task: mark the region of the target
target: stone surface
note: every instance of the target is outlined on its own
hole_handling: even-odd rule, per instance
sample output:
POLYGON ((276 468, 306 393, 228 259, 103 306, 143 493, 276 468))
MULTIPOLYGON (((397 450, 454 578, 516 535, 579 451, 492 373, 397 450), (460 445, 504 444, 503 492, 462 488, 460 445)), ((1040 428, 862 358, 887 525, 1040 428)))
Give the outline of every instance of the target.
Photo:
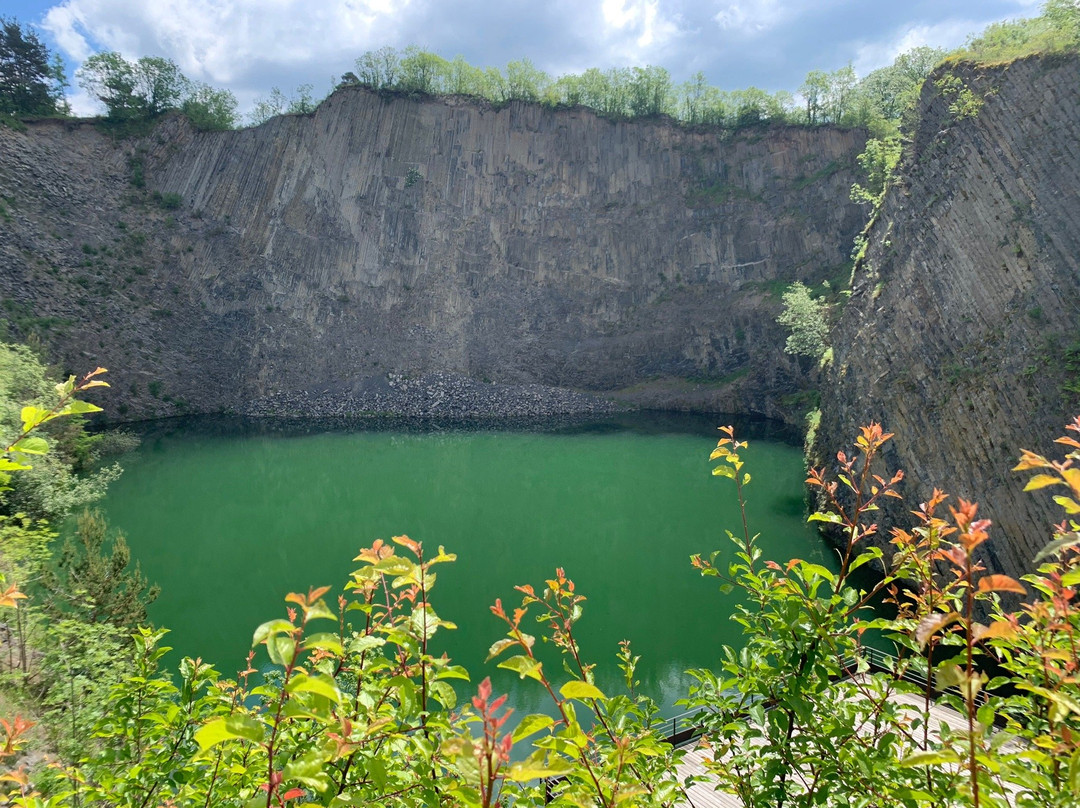
POLYGON ((337 92, 312 115, 283 117, 239 132, 197 133, 181 118, 168 119, 142 141, 113 141, 86 123, 37 123, 23 133, 0 128, 0 193, 8 216, 0 225, 0 291, 18 336, 39 332, 68 369, 109 366, 116 388, 103 400, 113 417, 141 417, 185 411, 254 411, 339 394, 333 408, 371 409, 354 391, 380 388, 391 373, 414 379, 440 373, 478 383, 551 389, 551 412, 585 401, 564 391, 583 391, 634 405, 753 413, 798 420, 810 379, 782 349, 786 333, 773 322, 785 283, 841 277, 863 213, 846 198, 864 136, 852 130, 778 128, 730 133, 691 130, 663 122, 612 123, 582 109, 555 111, 516 102, 498 110, 474 99, 405 99, 352 88, 337 92))
POLYGON ((907 470, 906 502, 891 506, 889 518, 911 524, 906 511, 927 498, 933 486, 983 504, 980 513, 995 521, 987 560, 996 569, 1016 574, 1030 569, 1034 554, 1048 541, 1049 524, 1063 520, 1061 509, 1051 503, 1052 489, 1022 493, 1027 476, 1010 472, 1023 447, 1059 457, 1052 441, 1080 408, 1080 396, 1064 389, 1072 377, 1065 369, 1065 350, 1080 343, 1080 61, 1073 57, 1050 60, 1028 59, 1010 65, 977 69, 961 65, 956 72, 985 103, 976 117, 956 121, 930 81, 923 92, 923 120, 905 157, 899 184, 889 191, 882 214, 871 229, 866 262, 857 268, 853 295, 834 334, 835 362, 823 386, 818 451, 851 445, 859 425, 875 419, 896 435, 887 459, 892 467, 907 470))

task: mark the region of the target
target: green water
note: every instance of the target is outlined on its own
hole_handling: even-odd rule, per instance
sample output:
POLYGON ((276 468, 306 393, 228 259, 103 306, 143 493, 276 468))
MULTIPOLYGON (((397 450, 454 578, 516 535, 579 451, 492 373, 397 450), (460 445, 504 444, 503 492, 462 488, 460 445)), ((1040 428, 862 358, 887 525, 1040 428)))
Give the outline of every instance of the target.
MULTIPOLYGON (((619 674, 614 663, 618 640, 629 638, 642 658, 641 685, 673 714, 672 701, 686 694, 686 668, 715 666, 721 645, 739 643, 737 627, 728 619, 733 601, 719 593, 716 579, 703 579, 689 566, 689 555, 731 548, 723 530, 742 530, 732 483, 710 475, 708 456, 717 439, 713 420, 627 417, 607 422, 511 429, 351 430, 318 426, 305 429, 231 422, 169 424, 145 435, 141 449, 124 459, 125 473, 111 488, 104 507, 112 524, 124 532, 147 577, 163 587, 150 618, 172 630, 167 641, 179 654, 202 657, 229 675, 241 668, 256 624, 283 614, 283 595, 315 585, 333 585, 340 592, 359 548, 404 532, 433 551, 441 544, 459 560, 442 568, 431 601, 442 618, 458 623, 459 630, 437 635, 443 647, 479 681, 488 674, 522 711, 543 708, 538 686, 483 662, 488 646, 503 633, 488 608, 496 598, 515 603, 514 584, 541 584, 560 565, 588 598, 578 634, 585 658, 598 662, 598 685, 615 692, 619 674)), ((754 480, 748 490, 750 520, 769 558, 825 558, 828 554, 802 517, 802 453, 790 444, 755 439, 745 459, 754 480)))

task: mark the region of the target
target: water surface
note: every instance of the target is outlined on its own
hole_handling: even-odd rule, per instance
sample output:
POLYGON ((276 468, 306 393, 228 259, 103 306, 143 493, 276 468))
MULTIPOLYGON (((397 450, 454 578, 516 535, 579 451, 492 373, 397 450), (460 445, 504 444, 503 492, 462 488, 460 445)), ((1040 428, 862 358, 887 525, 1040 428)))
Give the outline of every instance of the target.
MULTIPOLYGON (((460 627, 437 637, 443 648, 472 672, 474 683, 489 674, 519 709, 531 712, 544 707, 538 686, 483 662, 489 645, 503 633, 488 607, 498 598, 515 604, 514 584, 530 583, 539 588, 561 566, 588 598, 578 634, 585 658, 599 663, 598 685, 615 692, 620 675, 614 664, 618 641, 627 637, 643 659, 638 679, 667 709, 686 692, 688 667, 715 667, 722 644, 739 644, 738 627, 729 620, 734 600, 719 593, 716 579, 701 579, 689 563, 690 554, 732 549, 724 530, 742 531, 732 481, 711 477, 709 458, 720 419, 625 416, 600 421, 512 425, 512 430, 453 425, 384 423, 360 429, 339 424, 224 421, 165 422, 148 430, 141 448, 124 460, 125 475, 111 487, 105 506, 111 523, 124 532, 147 577, 163 587, 150 618, 172 630, 167 640, 181 655, 200 656, 228 675, 241 668, 256 624, 283 614, 283 595, 321 584, 340 592, 360 548, 404 532, 433 552, 443 544, 459 561, 442 567, 431 600, 439 615, 460 627)), ((739 427, 754 438, 745 461, 754 479, 748 490, 750 519, 768 558, 826 558, 827 553, 804 521, 802 499, 803 468, 800 449, 780 441, 766 423, 739 427)))

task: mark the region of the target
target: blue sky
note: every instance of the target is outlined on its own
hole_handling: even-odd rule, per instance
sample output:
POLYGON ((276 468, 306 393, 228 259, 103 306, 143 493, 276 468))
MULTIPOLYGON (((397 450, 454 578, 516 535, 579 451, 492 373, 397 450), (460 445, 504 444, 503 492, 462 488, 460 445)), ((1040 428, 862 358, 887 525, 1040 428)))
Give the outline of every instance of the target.
MULTIPOLYGON (((554 75, 588 68, 654 64, 666 67, 678 83, 700 69, 713 85, 729 90, 754 85, 770 90, 796 90, 810 69, 834 70, 851 62, 860 75, 891 61, 897 53, 919 44, 952 47, 993 21, 1037 14, 1041 0, 671 0, 62 0, 4 0, 1 14, 34 25, 50 47, 63 56, 71 72, 95 50, 117 50, 129 57, 156 55, 173 59, 189 77, 233 90, 243 111, 274 85, 288 92, 309 83, 322 96, 362 52, 379 47, 416 44, 450 58, 459 55, 478 66, 503 66, 508 61, 525 57, 554 75)), ((77 113, 95 112, 93 102, 73 85, 71 99, 77 113)))

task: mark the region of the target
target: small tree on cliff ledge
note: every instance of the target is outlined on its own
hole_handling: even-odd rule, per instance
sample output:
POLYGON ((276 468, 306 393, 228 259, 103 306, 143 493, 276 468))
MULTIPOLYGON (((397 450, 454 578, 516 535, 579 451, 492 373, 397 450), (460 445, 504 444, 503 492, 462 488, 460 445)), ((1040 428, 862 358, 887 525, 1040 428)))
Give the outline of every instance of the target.
POLYGON ((810 289, 800 282, 794 282, 782 296, 784 311, 777 317, 777 322, 790 328, 791 332, 785 344, 785 352, 798 356, 808 356, 815 360, 821 359, 827 349, 828 324, 826 318, 827 301, 811 297, 810 289))

